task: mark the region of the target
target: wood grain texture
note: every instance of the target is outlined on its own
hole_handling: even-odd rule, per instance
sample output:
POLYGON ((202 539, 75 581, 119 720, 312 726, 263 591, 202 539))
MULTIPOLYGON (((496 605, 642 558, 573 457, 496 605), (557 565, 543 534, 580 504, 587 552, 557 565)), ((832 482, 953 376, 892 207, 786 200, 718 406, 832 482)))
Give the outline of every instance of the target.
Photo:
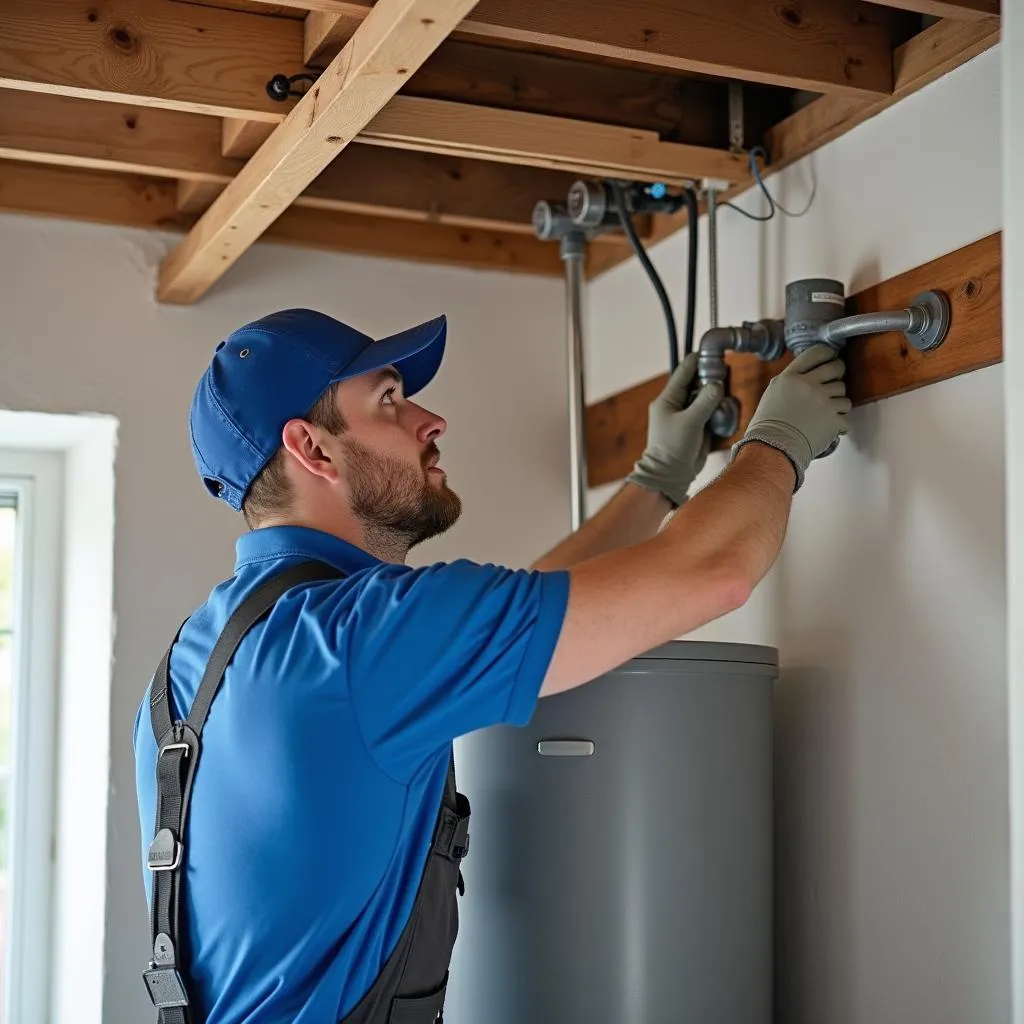
POLYGON ((729 151, 662 142, 654 133, 509 110, 499 110, 398 95, 359 134, 363 142, 438 153, 464 154, 487 160, 572 171, 579 173, 681 184, 691 178, 712 177, 735 180, 745 175, 747 160, 729 151))
POLYGON ((305 189, 314 178, 374 119, 407 79, 471 9, 477 0, 379 0, 348 44, 189 233, 188 237, 166 258, 160 272, 158 297, 162 302, 188 303, 197 301, 305 189))
POLYGON ((279 121, 287 111, 267 96, 265 83, 276 72, 292 74, 302 70, 302 22, 163 0, 5 0, 0 6, 0 86, 165 107, 235 117, 279 121))
POLYGON ((224 157, 247 159, 253 155, 272 133, 277 124, 236 118, 224 118, 221 123, 221 152, 224 157))
POLYGON ((982 20, 1000 15, 1000 0, 872 0, 883 5, 941 18, 949 18, 955 20, 982 20))
MULTIPOLYGON (((895 81, 892 95, 876 100, 834 95, 821 96, 765 132, 764 142, 769 154, 769 162, 762 172, 765 179, 806 156, 986 50, 999 41, 999 24, 990 19, 980 23, 939 21, 894 50, 895 81)), ((602 249, 590 253, 587 264, 587 279, 592 280, 632 256, 619 250, 602 249)), ((660 241, 686 226, 688 218, 685 210, 675 215, 659 215, 654 218, 651 242, 660 241)), ((752 178, 729 189, 722 195, 723 199, 734 199, 754 184, 752 178)), ((705 207, 702 201, 699 212, 703 214, 705 207)))
MULTIPOLYGON (((480 229, 464 229, 443 224, 416 223, 337 212, 292 207, 271 225, 256 244, 275 242, 301 247, 413 260, 444 265, 465 266, 562 278, 563 273, 557 247, 531 238, 480 229)), ((0 212, 51 217, 181 233, 190 229, 197 219, 177 209, 177 187, 173 182, 126 174, 29 165, 0 160, 0 212)))
MULTIPOLYGON (((197 187, 179 187, 179 199, 186 197, 188 212, 203 212, 243 166, 243 159, 224 158, 218 119, 195 114, 53 96, 0 90, 0 157, 38 163, 116 171, 176 179, 197 187)), ((532 235, 531 213, 538 197, 563 198, 576 176, 560 172, 463 158, 361 145, 353 146, 326 168, 294 201, 299 205, 532 235)), ((627 245, 622 234, 600 236, 597 245, 627 245)), ((649 218, 637 219, 642 237, 650 228, 649 218)))
MULTIPOLYGON (((1002 358, 1001 236, 998 232, 847 298, 847 314, 902 309, 922 292, 932 289, 945 292, 951 303, 951 324, 943 346, 925 354, 909 346, 901 333, 883 333, 852 339, 845 348, 848 393, 857 407, 998 363, 1002 358)), ((585 414, 586 453, 589 486, 595 487, 626 477, 646 444, 647 408, 667 382, 667 373, 587 407, 585 414)), ((752 356, 730 354, 727 358, 730 369, 729 392, 741 403, 741 424, 736 436, 714 444, 720 450, 729 447, 745 430, 769 381, 791 361, 789 356, 769 365, 752 356)))
POLYGON ((945 20, 936 23, 896 49, 894 56, 894 87, 891 96, 867 102, 832 96, 820 97, 787 118, 766 133, 765 144, 770 156, 769 171, 778 171, 895 104, 996 44, 1000 36, 999 22, 989 19, 981 22, 956 22, 945 20))
MULTIPOLYGON (((894 11, 854 0, 806 0, 800 3, 769 4, 759 0, 677 0, 670 4, 657 0, 635 0, 627 5, 614 0, 561 0, 557 3, 528 3, 521 0, 485 0, 459 25, 454 37, 650 68, 698 73, 824 92, 870 95, 888 94, 892 81, 891 52, 894 39, 894 11)), ((327 10, 341 21, 336 25, 324 14, 316 15, 314 32, 307 39, 307 53, 314 54, 343 38, 349 24, 372 8, 372 0, 340 0, 327 10)))
POLYGON ((98 169, 106 169, 186 179, 213 179, 227 182, 240 168, 242 163, 220 157, 220 123, 214 118, 177 111, 84 100, 70 97, 0 90, 0 157, 98 169))

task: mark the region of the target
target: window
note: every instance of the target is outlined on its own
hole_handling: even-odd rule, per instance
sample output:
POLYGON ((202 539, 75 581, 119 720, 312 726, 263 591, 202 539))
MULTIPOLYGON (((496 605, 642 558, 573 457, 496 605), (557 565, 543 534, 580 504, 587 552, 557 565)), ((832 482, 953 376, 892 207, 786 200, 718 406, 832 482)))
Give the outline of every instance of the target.
MULTIPOLYGON (((8 843, 10 794, 12 778, 11 745, 13 693, 13 652, 14 560, 16 544, 17 505, 15 496, 0 493, 0 965, 5 966, 7 959, 9 923, 9 889, 7 847, 8 843)), ((7 1000, 7 972, 0 967, 0 1007, 5 1007, 7 1000)), ((0 1009, 0 1019, 6 1018, 0 1009)))
POLYGON ((56 717, 58 619, 57 602, 60 549, 60 457, 52 453, 15 453, 0 451, 0 1024, 44 1020, 49 996, 48 947, 54 825, 54 749, 56 717))

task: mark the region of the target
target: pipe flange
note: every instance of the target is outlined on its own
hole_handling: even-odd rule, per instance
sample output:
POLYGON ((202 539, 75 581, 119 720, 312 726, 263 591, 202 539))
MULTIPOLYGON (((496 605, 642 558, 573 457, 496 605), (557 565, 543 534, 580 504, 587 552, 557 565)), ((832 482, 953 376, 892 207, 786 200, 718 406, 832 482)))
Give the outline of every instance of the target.
POLYGON ((951 308, 947 295, 938 291, 928 291, 916 297, 911 305, 922 308, 925 315, 925 321, 922 327, 917 330, 904 332, 906 341, 920 351, 931 351, 941 346, 947 335, 951 319, 951 308))

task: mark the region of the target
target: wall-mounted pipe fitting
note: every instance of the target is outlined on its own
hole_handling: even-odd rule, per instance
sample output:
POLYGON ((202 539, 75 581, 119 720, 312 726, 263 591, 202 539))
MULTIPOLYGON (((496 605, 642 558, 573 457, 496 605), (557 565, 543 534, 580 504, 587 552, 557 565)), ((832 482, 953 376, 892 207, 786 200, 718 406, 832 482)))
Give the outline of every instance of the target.
MULTIPOLYGON (((725 352, 732 351, 756 355, 764 361, 772 361, 781 357, 785 350, 784 323, 778 320, 765 319, 753 322, 745 322, 739 327, 714 327, 705 332, 700 341, 698 352, 698 375, 701 386, 714 382, 726 383, 728 370, 725 360, 725 352)), ((712 416, 709 427, 712 434, 719 437, 731 437, 738 430, 740 409, 738 401, 730 396, 724 399, 712 416)))
POLYGON ((843 285, 832 279, 805 279, 788 284, 786 288, 785 333, 786 347, 796 355, 815 344, 824 343, 840 351, 850 337, 890 331, 901 331, 910 345, 921 351, 930 351, 940 346, 945 339, 950 323, 950 305, 947 297, 939 291, 930 291, 917 296, 910 306, 898 311, 867 313, 844 317, 845 301, 843 285))

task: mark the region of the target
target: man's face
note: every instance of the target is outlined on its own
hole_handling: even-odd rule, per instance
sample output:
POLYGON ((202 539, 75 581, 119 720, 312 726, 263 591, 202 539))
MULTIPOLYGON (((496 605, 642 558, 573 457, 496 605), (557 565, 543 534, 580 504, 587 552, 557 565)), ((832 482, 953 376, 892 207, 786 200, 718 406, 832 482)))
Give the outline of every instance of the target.
POLYGON ((411 547, 449 529, 461 515, 461 499, 448 487, 446 474, 438 464, 440 453, 435 442, 446 430, 446 421, 404 397, 401 377, 392 367, 342 382, 336 400, 349 428, 338 439, 343 452, 352 511, 370 530, 379 529, 404 537, 411 547))

